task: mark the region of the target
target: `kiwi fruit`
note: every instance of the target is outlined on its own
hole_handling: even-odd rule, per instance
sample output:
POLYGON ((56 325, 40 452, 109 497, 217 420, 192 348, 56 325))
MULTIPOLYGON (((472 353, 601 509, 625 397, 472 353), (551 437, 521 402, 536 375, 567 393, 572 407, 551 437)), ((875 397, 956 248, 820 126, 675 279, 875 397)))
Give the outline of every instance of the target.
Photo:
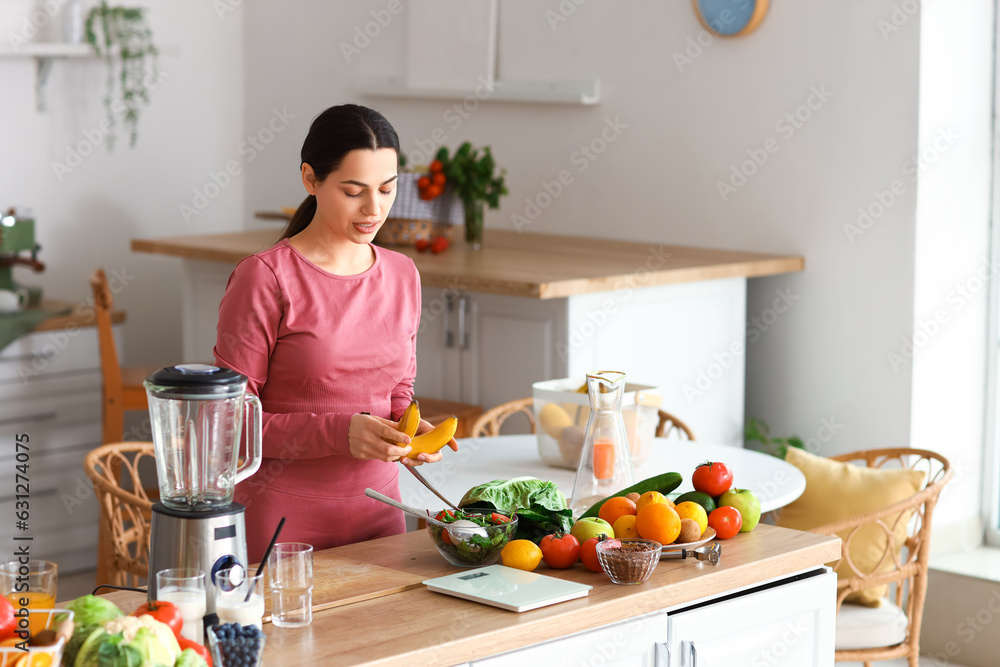
POLYGON ((687 543, 696 541, 701 537, 702 533, 701 528, 697 521, 687 518, 681 520, 681 530, 675 543, 687 543))
POLYGON ((626 495, 626 498, 630 499, 633 503, 637 503, 641 497, 639 493, 633 492, 626 495))

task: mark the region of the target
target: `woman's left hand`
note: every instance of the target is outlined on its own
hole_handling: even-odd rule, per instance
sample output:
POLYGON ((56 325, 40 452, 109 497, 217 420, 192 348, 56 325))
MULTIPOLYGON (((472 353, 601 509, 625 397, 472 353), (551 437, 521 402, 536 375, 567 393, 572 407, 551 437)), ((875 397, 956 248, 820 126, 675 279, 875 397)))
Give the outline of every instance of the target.
MULTIPOLYGON (((418 455, 416 459, 404 457, 399 461, 405 465, 412 466, 418 466, 424 463, 432 463, 442 460, 442 450, 439 451, 432 454, 422 453, 418 455)), ((433 430, 434 426, 425 420, 421 420, 417 429, 416 436, 433 430)), ((458 452, 458 445, 456 439, 452 438, 446 444, 454 451, 458 452)))

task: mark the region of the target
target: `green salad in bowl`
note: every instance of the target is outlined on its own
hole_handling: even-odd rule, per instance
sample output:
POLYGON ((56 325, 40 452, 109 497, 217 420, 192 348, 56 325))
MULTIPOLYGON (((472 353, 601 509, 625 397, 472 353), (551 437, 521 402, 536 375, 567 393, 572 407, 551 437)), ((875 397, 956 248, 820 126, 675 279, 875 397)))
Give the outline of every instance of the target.
POLYGON ((452 565, 466 567, 477 567, 491 565, 499 561, 502 548, 513 538, 517 528, 518 518, 513 512, 485 509, 465 508, 461 511, 443 510, 436 515, 436 519, 448 525, 447 527, 428 522, 427 528, 431 538, 440 554, 452 565))

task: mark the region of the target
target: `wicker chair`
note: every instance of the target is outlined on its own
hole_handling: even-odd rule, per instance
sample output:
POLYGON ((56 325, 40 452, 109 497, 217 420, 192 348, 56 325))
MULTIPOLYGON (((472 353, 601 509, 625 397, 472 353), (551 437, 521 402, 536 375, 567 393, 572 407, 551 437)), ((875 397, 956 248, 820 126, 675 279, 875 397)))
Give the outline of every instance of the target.
MULTIPOLYGON (((841 534, 843 541, 841 559, 834 567, 846 561, 854 576, 838 578, 838 636, 845 625, 845 614, 841 609, 845 597, 854 592, 885 584, 890 585, 889 598, 905 615, 905 639, 900 643, 882 647, 843 649, 835 651, 835 661, 861 661, 868 667, 872 661, 907 658, 911 667, 919 665, 919 639, 927 582, 932 513, 940 493, 954 474, 947 459, 931 451, 904 448, 860 451, 830 458, 837 462, 864 462, 865 466, 880 468, 888 462, 895 462, 906 468, 925 471, 926 475, 923 489, 906 499, 870 513, 816 528, 809 531, 829 535, 841 534), (859 571, 849 557, 851 540, 865 526, 876 526, 886 533, 885 550, 874 555, 882 563, 891 562, 891 570, 866 574, 859 571), (894 529, 898 522, 907 522, 906 539, 900 552, 895 549, 894 529), (887 525, 886 521, 894 521, 894 525, 887 525)), ((870 620, 872 611, 878 614, 879 610, 848 604, 854 622, 872 628, 878 621, 870 620)))
POLYGON ((669 413, 661 409, 658 412, 659 421, 655 433, 655 437, 668 437, 672 434, 676 433, 679 439, 693 441, 696 439, 690 428, 681 420, 669 413))
POLYGON ((149 442, 123 442, 103 445, 89 452, 84 463, 86 474, 93 484, 100 507, 101 539, 106 543, 98 545, 102 560, 98 562, 97 584, 111 584, 119 586, 139 586, 148 575, 149 537, 152 501, 140 479, 139 468, 143 460, 155 461, 153 444, 149 442))
POLYGON ((500 429, 504 421, 515 414, 521 413, 526 415, 531 427, 531 433, 535 433, 536 429, 532 398, 514 400, 497 406, 483 413, 474 423, 470 431, 470 437, 494 436, 499 435, 500 429))

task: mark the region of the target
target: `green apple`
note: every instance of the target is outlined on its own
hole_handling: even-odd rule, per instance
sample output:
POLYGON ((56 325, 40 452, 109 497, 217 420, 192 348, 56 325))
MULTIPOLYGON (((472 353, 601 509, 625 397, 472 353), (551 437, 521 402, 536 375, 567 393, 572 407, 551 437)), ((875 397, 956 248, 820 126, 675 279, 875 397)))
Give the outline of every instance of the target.
POLYGON ((734 488, 725 492, 719 499, 718 506, 731 506, 739 510, 742 520, 742 526, 740 532, 746 533, 752 531, 759 522, 761 513, 760 502, 756 495, 751 490, 734 488))
POLYGON ((611 525, 606 521, 597 517, 587 517, 579 520, 573 525, 570 532, 581 544, 591 538, 603 535, 610 539, 614 538, 614 532, 611 525))

